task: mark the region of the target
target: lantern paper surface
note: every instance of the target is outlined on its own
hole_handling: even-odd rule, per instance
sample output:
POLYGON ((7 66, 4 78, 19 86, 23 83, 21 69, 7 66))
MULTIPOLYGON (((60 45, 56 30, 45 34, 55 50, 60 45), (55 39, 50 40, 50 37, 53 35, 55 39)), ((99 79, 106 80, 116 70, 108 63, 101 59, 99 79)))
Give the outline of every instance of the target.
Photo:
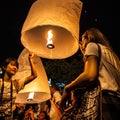
MULTIPOLYGON (((21 90, 20 91, 16 97, 16 101, 14 102, 19 103, 37 103, 42 102, 47 100, 51 97, 50 92, 47 76, 43 65, 41 60, 40 57, 36 56, 35 56, 32 58, 34 63, 37 70, 38 77, 29 83, 25 85, 25 87, 21 90), (31 96, 33 97, 32 101, 30 101, 27 99, 32 97, 31 96)), ((23 79, 25 77, 29 76, 31 73, 29 62, 28 58, 29 52, 26 48, 24 48, 20 55, 18 59, 19 65, 19 69, 15 76, 14 75, 14 79, 23 79)))
POLYGON ((79 47, 79 41, 78 43, 79 38, 80 26, 79 21, 80 23, 80 19, 82 8, 83 3, 79 0, 36 0, 32 5, 29 11, 25 21, 22 28, 21 35, 21 41, 24 47, 33 52, 37 55, 44 58, 55 59, 61 59, 69 57, 76 53, 79 47), (53 35, 52 39, 54 46, 54 48, 52 49, 48 49, 50 48, 46 47, 47 41, 47 34, 49 30, 51 30, 53 35))

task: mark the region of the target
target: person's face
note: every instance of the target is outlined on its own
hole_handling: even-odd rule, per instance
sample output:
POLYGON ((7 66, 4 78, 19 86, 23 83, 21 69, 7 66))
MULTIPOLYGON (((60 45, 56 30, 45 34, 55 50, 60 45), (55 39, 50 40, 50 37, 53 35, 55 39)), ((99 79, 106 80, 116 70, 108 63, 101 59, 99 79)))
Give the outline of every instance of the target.
POLYGON ((55 93, 54 92, 54 88, 52 87, 50 87, 51 94, 55 93))
POLYGON ((15 61, 10 61, 10 62, 5 69, 6 73, 11 76, 16 74, 16 73, 18 70, 17 66, 15 61))
POLYGON ((79 43, 81 52, 84 54, 85 53, 85 49, 87 45, 89 42, 88 38, 84 36, 82 36, 82 38, 80 42, 79 43))
POLYGON ((42 112, 38 115, 38 120, 44 120, 45 118, 45 114, 46 113, 42 112))

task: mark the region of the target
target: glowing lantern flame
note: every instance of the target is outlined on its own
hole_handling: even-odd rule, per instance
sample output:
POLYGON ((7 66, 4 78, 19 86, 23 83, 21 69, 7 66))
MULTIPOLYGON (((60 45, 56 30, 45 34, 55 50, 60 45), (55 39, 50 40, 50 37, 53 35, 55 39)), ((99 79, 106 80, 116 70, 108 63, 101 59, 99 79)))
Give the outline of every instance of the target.
POLYGON ((30 93, 27 100, 30 101, 32 101, 34 96, 34 92, 30 92, 30 93))
POLYGON ((48 42, 48 43, 52 43, 52 39, 53 35, 51 30, 49 30, 48 33, 48 40, 47 38, 48 42))
POLYGON ((53 33, 52 35, 52 30, 49 30, 48 33, 47 44, 47 48, 52 49, 54 48, 53 41, 52 42, 53 33))

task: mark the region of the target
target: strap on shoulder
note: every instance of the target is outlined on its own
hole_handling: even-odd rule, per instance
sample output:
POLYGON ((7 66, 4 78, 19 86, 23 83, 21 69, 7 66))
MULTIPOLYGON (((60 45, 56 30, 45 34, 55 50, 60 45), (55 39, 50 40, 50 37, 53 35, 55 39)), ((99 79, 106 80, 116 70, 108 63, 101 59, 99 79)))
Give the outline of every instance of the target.
POLYGON ((2 78, 0 80, 0 102, 2 99, 4 86, 4 82, 2 78))

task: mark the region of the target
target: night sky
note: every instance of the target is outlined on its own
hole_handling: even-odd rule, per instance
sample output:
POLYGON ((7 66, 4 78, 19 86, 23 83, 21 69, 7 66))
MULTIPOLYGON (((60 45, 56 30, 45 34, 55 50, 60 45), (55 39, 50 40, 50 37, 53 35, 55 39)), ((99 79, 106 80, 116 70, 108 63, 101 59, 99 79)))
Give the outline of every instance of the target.
MULTIPOLYGON (((1 32, 0 54, 0 65, 6 57, 15 57, 17 58, 22 50, 23 50, 23 46, 21 43, 20 39, 21 33, 21 29, 26 17, 30 7, 35 0, 3 0, 5 1, 1 3, 0 12, 1 17, 0 18, 1 28, 1 32)), ((120 50, 117 46, 114 37, 115 39, 115 35, 113 33, 113 29, 115 25, 115 24, 113 21, 114 16, 115 16, 113 12, 113 7, 112 0, 80 0, 83 1, 83 5, 82 14, 80 20, 80 34, 81 34, 88 28, 92 27, 96 27, 100 29, 107 37, 111 44, 111 45, 115 51, 118 55, 120 58, 120 50)))

